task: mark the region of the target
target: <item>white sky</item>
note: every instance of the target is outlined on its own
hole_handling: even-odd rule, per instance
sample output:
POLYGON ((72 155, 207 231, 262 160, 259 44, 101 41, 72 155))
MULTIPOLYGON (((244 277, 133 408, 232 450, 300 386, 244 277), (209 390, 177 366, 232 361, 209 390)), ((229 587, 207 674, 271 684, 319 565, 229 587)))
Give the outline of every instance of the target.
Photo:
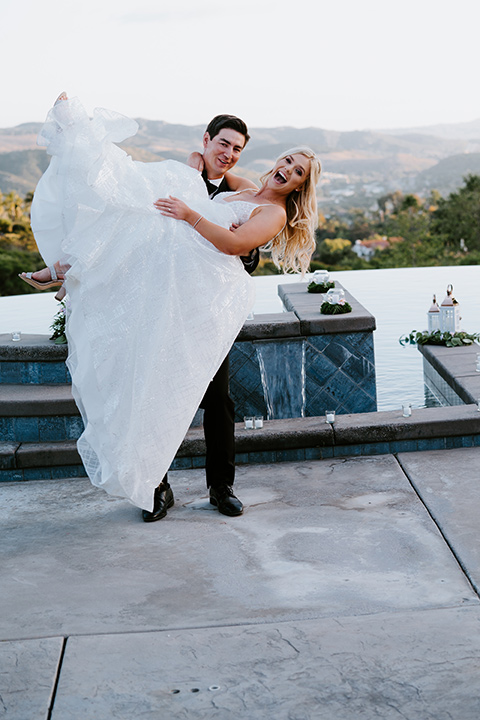
POLYGON ((384 0, 267 0, 135 0, 0 0, 0 49, 2 60, 0 129, 29 121, 42 121, 60 90, 79 97, 89 112, 98 105, 132 116, 190 125, 205 124, 215 114, 226 112, 242 116, 249 126, 311 126, 339 130, 404 127, 437 123, 470 121, 480 117, 479 50, 480 3, 470 0, 406 0, 391 2, 384 0))

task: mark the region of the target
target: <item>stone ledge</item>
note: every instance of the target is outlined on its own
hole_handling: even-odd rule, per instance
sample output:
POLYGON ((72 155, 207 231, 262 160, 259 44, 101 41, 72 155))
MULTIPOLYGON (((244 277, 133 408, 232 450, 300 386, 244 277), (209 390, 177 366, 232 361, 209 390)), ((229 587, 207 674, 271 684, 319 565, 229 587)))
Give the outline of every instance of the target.
POLYGON ((475 405, 459 405, 442 407, 413 409, 410 418, 403 418, 401 409, 397 410, 360 414, 337 415, 334 427, 334 445, 345 445, 412 440, 417 440, 429 438, 454 437, 480 434, 480 413, 475 405))
POLYGON ((71 386, 66 384, 48 385, 23 384, 19 385, 0 384, 0 416, 9 417, 53 416, 62 415, 80 415, 71 392, 71 386))
MULTIPOLYGON (((320 447, 331 446, 334 441, 332 428, 321 418, 292 418, 280 420, 265 421, 263 429, 255 430, 245 430, 243 423, 237 423, 235 427, 235 445, 236 453, 245 453, 262 451, 295 449, 309 447, 320 447)), ((206 451, 203 428, 199 427, 189 430, 177 453, 177 457, 184 457, 204 455, 206 451)))
MULTIPOLYGON (((68 354, 68 345, 57 345, 49 339, 49 335, 33 335, 23 334, 20 342, 12 342, 9 334, 0 334, 0 361, 21 362, 34 362, 65 361, 68 354)), ((300 336, 300 322, 294 312, 278 312, 280 313, 258 314, 251 320, 247 320, 236 338, 236 342, 251 340, 270 339, 300 336)))
POLYGON ((48 335, 22 334, 22 339, 18 342, 13 342, 10 338, 10 334, 0 334, 0 361, 33 362, 45 361, 43 362, 54 361, 58 362, 66 360, 68 352, 66 345, 57 345, 52 341, 50 341, 48 335))
POLYGON ((476 403, 480 396, 480 373, 475 372, 476 354, 480 352, 480 345, 474 343, 468 346, 448 348, 444 346, 422 345, 417 346, 422 355, 465 403, 476 403))
POLYGON ((320 314, 320 306, 322 302, 322 294, 308 293, 306 283, 294 283, 287 285, 280 285, 278 289, 279 295, 287 310, 295 313, 300 322, 301 334, 306 336, 336 333, 344 333, 373 331, 376 327, 375 319, 340 283, 336 282, 336 287, 344 289, 346 301, 352 305, 352 312, 344 315, 329 316, 320 314))
POLYGON ((0 469, 11 469, 15 467, 15 455, 19 447, 20 443, 16 442, 0 442, 0 469))
POLYGON ((294 312, 278 312, 280 313, 262 314, 256 314, 252 320, 247 320, 236 339, 236 342, 265 339, 271 339, 291 337, 296 337, 300 336, 300 324, 294 312))
POLYGON ((58 442, 28 443, 21 443, 17 450, 15 455, 17 468, 26 468, 71 465, 81 464, 81 460, 77 450, 76 441, 62 441, 58 442))
MULTIPOLYGON (((264 428, 257 430, 245 430, 242 423, 237 423, 235 431, 236 441, 236 452, 240 454, 264 451, 283 451, 302 448, 322 448, 352 445, 356 446, 412 440, 480 435, 480 413, 475 405, 462 405, 451 407, 413 409, 412 416, 404 419, 400 410, 366 413, 338 415, 333 426, 326 424, 324 417, 295 418, 289 419, 264 421, 264 428)), ((177 457, 199 456, 205 454, 205 445, 202 427, 190 429, 178 452, 177 457)))

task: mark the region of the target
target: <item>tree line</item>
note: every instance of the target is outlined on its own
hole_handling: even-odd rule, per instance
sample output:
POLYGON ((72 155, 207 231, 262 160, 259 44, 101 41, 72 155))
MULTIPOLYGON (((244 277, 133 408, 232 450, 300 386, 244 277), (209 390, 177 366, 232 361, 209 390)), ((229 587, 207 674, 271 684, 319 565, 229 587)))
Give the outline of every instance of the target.
MULTIPOLYGON (((426 199, 413 194, 405 195, 398 191, 379 198, 373 210, 354 209, 337 215, 321 216, 316 234, 316 248, 310 269, 341 270, 476 264, 480 264, 480 175, 467 175, 461 188, 444 198, 435 190, 426 199), (370 261, 358 257, 353 248, 357 240, 364 241, 382 240, 370 261)), ((22 199, 15 191, 5 195, 0 192, 0 296, 36 292, 17 277, 24 270, 37 270, 44 266, 33 236, 30 223, 30 210, 33 194, 29 193, 22 199)), ((256 274, 270 274, 278 272, 268 256, 264 254, 256 274)))
POLYGON ((18 273, 27 270, 37 270, 45 265, 38 251, 30 225, 30 209, 34 193, 28 193, 23 199, 15 192, 4 194, 0 192, 0 296, 23 294, 35 291, 17 277, 18 273))
POLYGON ((405 195, 398 191, 378 198, 375 209, 368 212, 362 209, 356 209, 338 216, 321 217, 317 234, 317 247, 312 264, 312 268, 323 267, 332 270, 362 269, 480 264, 480 175, 469 175, 464 178, 464 185, 444 199, 437 191, 432 191, 426 199, 413 194, 405 195), (381 246, 368 261, 357 256, 353 251, 356 240, 365 241, 376 241, 381 246))

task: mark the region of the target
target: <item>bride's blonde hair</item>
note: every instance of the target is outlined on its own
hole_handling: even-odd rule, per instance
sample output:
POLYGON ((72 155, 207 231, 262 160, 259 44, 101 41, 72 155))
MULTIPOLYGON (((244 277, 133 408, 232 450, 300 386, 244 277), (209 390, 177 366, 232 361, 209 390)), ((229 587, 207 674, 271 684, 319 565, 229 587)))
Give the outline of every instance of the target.
MULTIPOLYGON (((310 159, 310 170, 300 190, 292 192, 288 197, 286 206, 287 220, 283 230, 261 249, 271 252, 274 264, 285 272, 299 272, 303 275, 309 268, 311 257, 315 249, 315 231, 318 221, 318 214, 316 196, 316 188, 321 172, 321 166, 320 161, 311 149, 303 145, 289 150, 278 157, 276 162, 290 155, 301 154, 310 159)), ((273 169, 259 179, 263 183, 273 174, 273 169)))

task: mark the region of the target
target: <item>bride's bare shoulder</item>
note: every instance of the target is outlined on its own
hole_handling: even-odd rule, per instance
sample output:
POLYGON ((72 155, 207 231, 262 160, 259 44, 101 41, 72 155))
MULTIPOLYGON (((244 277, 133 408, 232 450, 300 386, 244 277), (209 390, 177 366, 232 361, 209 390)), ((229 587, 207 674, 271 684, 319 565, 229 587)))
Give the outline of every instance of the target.
POLYGON ((250 188, 242 190, 236 191, 231 191, 228 196, 224 198, 226 202, 231 202, 241 200, 251 202, 256 202, 255 197, 256 192, 258 192, 258 188, 250 188))
POLYGON ((252 211, 250 218, 257 216, 264 218, 265 222, 272 223, 279 223, 280 227, 284 225, 286 220, 286 210, 282 207, 276 204, 267 203, 269 204, 259 205, 252 211))

